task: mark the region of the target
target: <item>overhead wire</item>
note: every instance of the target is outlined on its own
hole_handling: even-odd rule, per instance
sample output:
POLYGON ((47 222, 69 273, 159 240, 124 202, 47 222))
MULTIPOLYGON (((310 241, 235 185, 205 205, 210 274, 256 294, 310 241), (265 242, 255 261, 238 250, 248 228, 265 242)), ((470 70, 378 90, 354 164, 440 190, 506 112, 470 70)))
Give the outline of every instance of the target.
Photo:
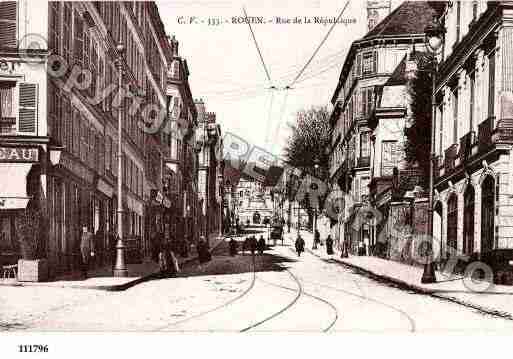
POLYGON ((347 1, 336 20, 331 26, 330 28, 312 55, 298 74, 289 86, 292 87, 295 83, 301 76, 308 66, 309 66, 313 59, 317 54, 320 49, 325 42, 332 31, 338 22, 345 11, 351 0, 347 0, 347 1))
POLYGON ((243 10, 246 21, 248 25, 256 48, 263 67, 270 85, 271 86, 273 85, 272 82, 269 72, 264 60, 259 46, 255 36, 252 28, 251 23, 248 19, 248 18, 245 7, 243 7, 243 10))

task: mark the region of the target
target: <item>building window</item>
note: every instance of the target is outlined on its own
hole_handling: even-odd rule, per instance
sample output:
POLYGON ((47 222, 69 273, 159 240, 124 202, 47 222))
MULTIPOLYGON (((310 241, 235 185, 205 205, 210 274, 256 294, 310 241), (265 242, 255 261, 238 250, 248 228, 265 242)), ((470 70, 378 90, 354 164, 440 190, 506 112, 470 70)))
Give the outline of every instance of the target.
POLYGON ((456 251, 457 247, 457 226, 458 218, 457 195, 454 193, 452 193, 448 201, 447 225, 447 248, 450 248, 456 251))
POLYGON ((455 87, 451 89, 452 102, 453 116, 453 144, 457 143, 458 141, 458 109, 459 103, 458 88, 456 85, 455 87))
POLYGON ((14 92, 16 88, 16 82, 0 82, 0 134, 9 134, 11 135, 16 133, 16 115, 14 101, 14 92))
POLYGON ((373 74, 377 72, 377 52, 375 51, 370 51, 372 52, 367 52, 363 53, 362 58, 362 72, 363 76, 373 74))
POLYGON ((397 141, 382 141, 381 165, 381 176, 391 176, 393 171, 393 167, 397 167, 399 160, 399 153, 397 143, 397 141))
POLYGON ((474 222, 475 200, 475 192, 473 186, 469 183, 465 191, 464 196, 464 213, 463 236, 463 253, 469 255, 473 253, 474 245, 474 222))
POLYGON ((491 251, 493 248, 495 229, 494 223, 495 207, 495 181, 492 176, 487 176, 482 185, 481 224, 481 253, 485 253, 491 251))
POLYGON ((374 89, 373 87, 369 87, 367 88, 363 88, 361 91, 361 115, 364 117, 369 117, 372 112, 374 108, 373 95, 374 97, 374 89))
POLYGON ((17 1, 7 1, 5 2, 0 2, 0 48, 4 47, 8 47, 15 48, 17 45, 16 31, 17 1))
POLYGON ((443 119, 444 121, 443 114, 443 104, 440 104, 437 108, 437 120, 439 135, 439 145, 438 150, 439 148, 438 154, 442 155, 443 151, 443 140, 444 136, 443 119))
POLYGON ((475 73, 476 72, 472 71, 469 76, 470 84, 470 93, 469 110, 470 114, 469 119, 469 126, 471 132, 474 128, 474 120, 475 100, 475 73))
POLYGON ((488 56, 489 79, 488 86, 488 116, 490 117, 494 116, 495 110, 495 51, 492 51, 488 56))
POLYGON ((364 132, 360 134, 360 158, 366 158, 370 157, 370 132, 364 132))

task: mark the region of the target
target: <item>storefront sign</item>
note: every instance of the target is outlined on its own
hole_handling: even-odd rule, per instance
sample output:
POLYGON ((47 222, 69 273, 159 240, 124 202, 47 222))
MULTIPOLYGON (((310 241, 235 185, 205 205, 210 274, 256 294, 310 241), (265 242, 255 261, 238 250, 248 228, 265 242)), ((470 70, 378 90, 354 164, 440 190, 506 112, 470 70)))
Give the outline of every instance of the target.
POLYGON ((39 162, 39 153, 38 148, 14 147, 0 147, 0 162, 39 162))

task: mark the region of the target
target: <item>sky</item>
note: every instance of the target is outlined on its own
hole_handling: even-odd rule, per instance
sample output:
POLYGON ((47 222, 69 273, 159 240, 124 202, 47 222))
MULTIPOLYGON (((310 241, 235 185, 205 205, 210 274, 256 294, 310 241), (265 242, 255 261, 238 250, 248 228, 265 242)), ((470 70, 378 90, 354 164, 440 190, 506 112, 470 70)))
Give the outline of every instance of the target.
MULTIPOLYGON (((156 2, 168 35, 175 35, 179 43, 179 54, 187 60, 190 73, 189 81, 194 98, 201 98, 206 103, 207 111, 215 112, 223 132, 230 132, 241 137, 252 145, 262 147, 279 156, 290 132, 288 124, 294 122, 297 111, 320 105, 331 106, 330 102, 347 52, 352 42, 365 34, 367 26, 366 17, 366 0, 351 0, 341 17, 344 22, 336 24, 317 54, 298 79, 293 82, 330 29, 331 24, 315 23, 315 17, 337 18, 348 0, 249 0, 245 1, 225 0, 165 0, 156 2), (268 23, 251 25, 269 73, 269 81, 259 56, 248 25, 244 23, 233 23, 232 17, 244 17, 243 7, 249 17, 263 17, 268 23), (277 23, 276 17, 291 21, 292 23, 277 23), (293 23, 295 17, 301 19, 303 23, 293 23), (312 23, 305 23, 305 15, 312 23), (283 90, 292 84, 292 90, 283 90), (273 85, 279 90, 269 90, 273 85)), ((392 10, 402 1, 392 0, 392 10)))

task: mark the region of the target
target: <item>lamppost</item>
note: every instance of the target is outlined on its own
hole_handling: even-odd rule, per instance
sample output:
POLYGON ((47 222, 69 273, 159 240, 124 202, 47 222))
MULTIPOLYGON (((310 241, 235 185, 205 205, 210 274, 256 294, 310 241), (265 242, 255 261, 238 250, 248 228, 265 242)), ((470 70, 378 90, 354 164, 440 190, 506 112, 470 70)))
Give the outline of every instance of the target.
MULTIPOLYGON (((117 216, 118 218, 117 229, 116 260, 113 272, 114 277, 128 277, 128 272, 125 259, 125 246, 123 242, 123 212, 122 189, 123 178, 122 177, 122 158, 123 154, 122 149, 122 108, 121 105, 118 109, 118 156, 117 201, 117 216)), ((118 89, 120 92, 122 87, 123 67, 123 63, 122 56, 125 52, 125 48, 123 44, 117 44, 116 49, 119 57, 116 62, 116 66, 118 70, 118 89)))
POLYGON ((435 132, 436 128, 435 124, 436 106, 435 96, 436 84, 436 76, 438 69, 437 55, 442 51, 443 39, 445 29, 434 15, 432 22, 425 28, 425 41, 426 47, 432 56, 432 66, 431 70, 432 84, 432 91, 431 102, 432 106, 431 127, 430 165, 429 182, 429 202, 428 225, 428 235, 431 242, 428 251, 421 280, 422 283, 435 283, 436 279, 435 270, 432 262, 433 246, 433 203, 434 181, 435 142, 435 132))
MULTIPOLYGON (((314 174, 318 179, 319 175, 318 174, 320 166, 319 163, 320 162, 318 158, 315 158, 314 163, 314 174)), ((315 234, 318 228, 317 226, 318 214, 317 210, 317 206, 315 206, 314 209, 314 234, 315 234)))

